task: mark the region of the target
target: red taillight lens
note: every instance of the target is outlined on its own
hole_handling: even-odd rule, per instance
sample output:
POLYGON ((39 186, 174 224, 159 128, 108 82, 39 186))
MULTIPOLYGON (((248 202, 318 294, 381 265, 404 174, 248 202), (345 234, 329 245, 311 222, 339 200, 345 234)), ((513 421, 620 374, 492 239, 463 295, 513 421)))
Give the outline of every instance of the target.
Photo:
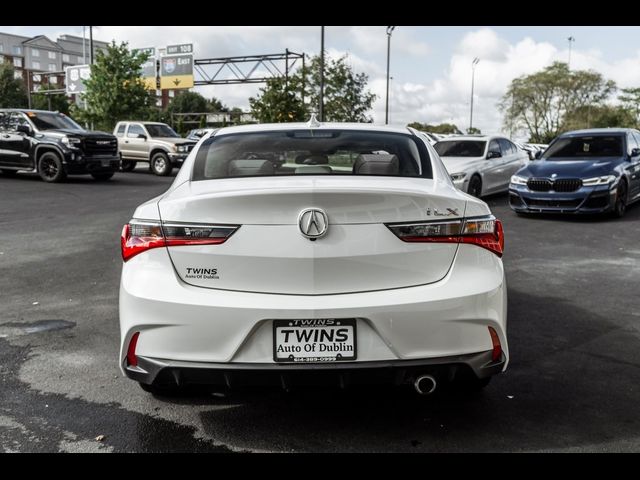
POLYGON ((488 327, 492 342, 492 361, 495 362, 500 360, 502 356, 502 349, 498 334, 493 327, 488 327))
POLYGON ((125 225, 122 232, 121 241, 122 259, 126 261, 138 254, 149 249, 166 246, 201 245, 217 245, 223 243, 240 227, 236 226, 168 223, 132 220, 129 224, 125 225))
POLYGON ((444 243, 459 243, 474 244, 487 249, 501 257, 504 249, 504 236, 502 223, 491 216, 473 219, 438 222, 403 224, 392 224, 386 225, 397 237, 406 242, 419 243, 439 242, 444 243))
POLYGON ((133 334, 130 341, 127 352, 127 365, 130 366, 137 367, 138 361, 136 354, 136 348, 139 335, 139 331, 133 334))

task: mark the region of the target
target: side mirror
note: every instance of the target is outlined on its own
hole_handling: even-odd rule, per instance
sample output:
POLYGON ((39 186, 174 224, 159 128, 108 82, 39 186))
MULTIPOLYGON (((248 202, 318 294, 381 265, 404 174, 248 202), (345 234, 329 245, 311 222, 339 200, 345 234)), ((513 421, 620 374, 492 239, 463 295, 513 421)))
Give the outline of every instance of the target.
POLYGON ((27 125, 22 124, 17 126, 16 131, 19 133, 23 133, 27 135, 31 135, 33 133, 32 132, 31 128, 27 125))
POLYGON ((502 156, 501 152, 497 151, 489 151, 487 155, 487 159, 499 158, 503 157, 502 156))
POLYGON ((635 157, 639 155, 640 155, 640 148, 633 148, 631 152, 631 157, 635 157))
POLYGON ((147 136, 144 134, 138 134, 137 137, 138 139, 142 139, 147 140, 147 136))
POLYGON ((543 151, 541 150, 537 150, 535 153, 534 158, 537 160, 541 158, 542 157, 543 151))

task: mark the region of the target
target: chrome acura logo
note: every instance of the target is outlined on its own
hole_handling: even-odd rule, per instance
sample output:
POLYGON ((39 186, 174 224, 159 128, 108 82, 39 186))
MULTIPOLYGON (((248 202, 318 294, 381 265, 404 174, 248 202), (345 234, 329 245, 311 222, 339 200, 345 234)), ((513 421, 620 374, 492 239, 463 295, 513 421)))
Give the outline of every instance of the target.
POLYGON ((302 211, 299 216, 298 221, 299 229, 303 236, 309 239, 316 239, 325 235, 328 228, 328 217, 324 211, 316 208, 310 208, 302 211))

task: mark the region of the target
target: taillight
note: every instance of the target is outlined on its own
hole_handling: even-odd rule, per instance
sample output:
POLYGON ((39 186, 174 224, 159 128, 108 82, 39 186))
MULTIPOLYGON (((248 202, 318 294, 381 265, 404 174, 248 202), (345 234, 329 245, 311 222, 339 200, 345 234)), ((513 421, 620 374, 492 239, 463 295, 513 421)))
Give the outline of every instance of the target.
POLYGON ((491 337, 492 343, 492 362, 496 362, 501 359, 502 355, 502 349, 498 334, 494 328, 489 326, 488 329, 491 337))
POLYGON ((439 242, 446 243, 459 243, 474 244, 489 250, 501 257, 504 250, 504 234, 501 221, 491 216, 479 218, 463 219, 451 221, 396 224, 390 224, 386 225, 397 237, 406 242, 419 243, 439 242))
POLYGON ((127 352, 127 365, 130 366, 136 367, 138 363, 138 360, 136 355, 136 351, 137 343, 139 336, 139 331, 133 334, 130 341, 127 352))
POLYGON ((129 224, 125 225, 122 232, 121 241, 122 258, 125 262, 136 255, 149 249, 167 246, 202 245, 217 245, 223 243, 240 227, 236 226, 171 223, 163 223, 151 221, 132 220, 129 224))

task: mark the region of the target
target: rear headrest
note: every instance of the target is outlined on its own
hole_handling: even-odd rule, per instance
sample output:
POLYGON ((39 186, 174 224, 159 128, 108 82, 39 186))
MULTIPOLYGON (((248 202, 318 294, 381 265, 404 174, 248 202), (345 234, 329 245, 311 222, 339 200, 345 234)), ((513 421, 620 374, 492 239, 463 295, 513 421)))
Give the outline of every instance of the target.
POLYGON ((370 175, 382 175, 395 176, 399 175, 399 160, 397 156, 393 154, 360 154, 357 158, 353 168, 353 174, 370 175))
POLYGON ((236 160, 231 160, 228 165, 228 177, 247 176, 251 176, 272 175, 276 172, 273 163, 267 160, 261 159, 238 159, 236 160))

